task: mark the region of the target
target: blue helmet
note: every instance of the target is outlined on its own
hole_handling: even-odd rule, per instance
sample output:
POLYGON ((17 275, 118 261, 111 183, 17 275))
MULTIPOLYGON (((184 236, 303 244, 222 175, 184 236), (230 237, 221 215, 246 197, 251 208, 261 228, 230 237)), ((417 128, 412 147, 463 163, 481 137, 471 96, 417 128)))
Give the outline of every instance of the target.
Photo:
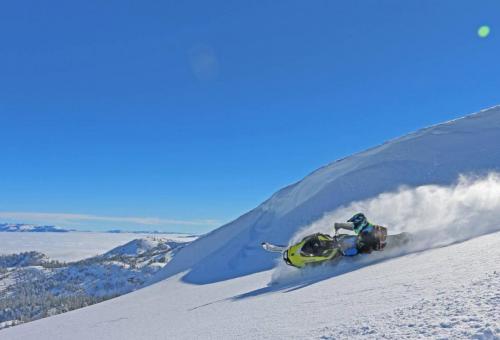
POLYGON ((363 213, 357 213, 348 220, 348 222, 352 222, 354 226, 354 232, 357 234, 365 227, 369 225, 369 223, 366 217, 363 213))

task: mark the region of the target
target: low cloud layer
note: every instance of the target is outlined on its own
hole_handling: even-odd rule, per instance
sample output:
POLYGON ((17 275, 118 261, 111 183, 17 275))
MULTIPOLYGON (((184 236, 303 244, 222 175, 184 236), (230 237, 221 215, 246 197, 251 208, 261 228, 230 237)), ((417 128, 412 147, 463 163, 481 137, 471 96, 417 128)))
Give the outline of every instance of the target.
POLYGON ((5 212, 0 212, 0 220, 13 221, 24 223, 47 224, 61 226, 77 226, 86 223, 99 223, 116 225, 121 223, 126 224, 131 224, 139 226, 172 227, 185 226, 215 226, 220 223, 215 220, 186 220, 168 219, 152 217, 108 216, 104 216, 85 214, 61 213, 26 212, 5 212))

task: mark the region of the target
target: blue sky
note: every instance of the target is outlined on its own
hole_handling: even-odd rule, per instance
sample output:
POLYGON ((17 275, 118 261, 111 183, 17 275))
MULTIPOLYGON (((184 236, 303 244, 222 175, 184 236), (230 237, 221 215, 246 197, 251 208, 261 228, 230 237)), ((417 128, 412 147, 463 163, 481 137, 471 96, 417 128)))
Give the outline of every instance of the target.
POLYGON ((89 1, 82 2, 54 1, 12 1, 0 5, 0 221, 47 223, 83 229, 139 229, 205 232, 248 211, 282 187, 296 181, 326 163, 428 125, 455 118, 500 103, 500 2, 495 1, 290 1, 89 1), (486 38, 478 38, 477 29, 482 25, 489 25, 492 33, 486 38))

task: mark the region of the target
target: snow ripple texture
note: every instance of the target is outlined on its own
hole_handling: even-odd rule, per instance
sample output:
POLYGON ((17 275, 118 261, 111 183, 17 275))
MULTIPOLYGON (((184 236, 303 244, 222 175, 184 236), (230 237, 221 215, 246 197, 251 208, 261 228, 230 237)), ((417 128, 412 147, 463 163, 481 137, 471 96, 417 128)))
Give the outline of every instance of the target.
POLYGON ((396 309, 389 313, 384 313, 356 320, 354 324, 341 324, 334 327, 326 327, 318 331, 318 339, 365 339, 369 338, 388 339, 467 339, 500 340, 500 322, 499 317, 500 309, 500 272, 495 271, 486 275, 482 278, 474 280, 467 284, 455 289, 450 293, 444 290, 438 293, 435 299, 425 298, 408 307, 396 309))

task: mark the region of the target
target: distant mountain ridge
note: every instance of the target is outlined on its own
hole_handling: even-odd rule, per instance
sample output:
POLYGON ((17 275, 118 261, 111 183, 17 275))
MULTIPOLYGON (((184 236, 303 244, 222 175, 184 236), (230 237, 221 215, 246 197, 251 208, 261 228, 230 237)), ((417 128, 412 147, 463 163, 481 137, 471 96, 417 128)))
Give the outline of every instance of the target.
POLYGON ((59 227, 47 225, 41 226, 29 224, 16 224, 4 223, 0 225, 0 232, 68 232, 73 230, 68 229, 64 229, 59 227))
POLYGON ((190 233, 174 232, 168 231, 152 230, 154 231, 146 230, 129 230, 115 229, 111 229, 113 230, 108 230, 104 233, 120 234, 124 233, 141 234, 163 235, 166 234, 182 234, 186 236, 178 236, 180 237, 184 237, 188 238, 197 237, 198 235, 190 233))

